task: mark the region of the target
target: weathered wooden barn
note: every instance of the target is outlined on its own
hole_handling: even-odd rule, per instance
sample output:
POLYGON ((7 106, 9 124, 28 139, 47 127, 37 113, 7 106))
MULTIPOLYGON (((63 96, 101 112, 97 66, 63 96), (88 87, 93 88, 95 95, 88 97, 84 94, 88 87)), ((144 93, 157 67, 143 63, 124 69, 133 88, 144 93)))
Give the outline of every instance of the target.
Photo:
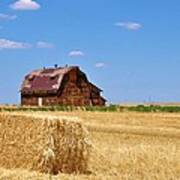
POLYGON ((87 105, 92 106, 105 106, 106 101, 101 95, 102 90, 92 83, 88 81, 86 74, 80 70, 79 66, 75 66, 57 67, 52 68, 45 68, 38 70, 36 70, 25 76, 21 89, 21 104, 24 105, 40 106, 55 105, 66 105, 83 106, 87 105))

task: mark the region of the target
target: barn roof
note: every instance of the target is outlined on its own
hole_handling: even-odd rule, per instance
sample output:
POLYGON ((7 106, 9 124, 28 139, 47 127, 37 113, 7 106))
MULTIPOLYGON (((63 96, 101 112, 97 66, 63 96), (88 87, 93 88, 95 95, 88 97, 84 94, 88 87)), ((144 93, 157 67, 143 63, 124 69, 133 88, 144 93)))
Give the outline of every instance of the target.
POLYGON ((91 82, 89 82, 89 85, 91 89, 95 89, 99 91, 100 92, 104 91, 91 82))
POLYGON ((36 70, 25 76, 25 78, 21 87, 21 92, 25 94, 38 93, 46 93, 44 94, 51 93, 57 93, 62 83, 64 77, 69 71, 79 68, 76 66, 71 66, 61 68, 63 67, 43 69, 36 70))

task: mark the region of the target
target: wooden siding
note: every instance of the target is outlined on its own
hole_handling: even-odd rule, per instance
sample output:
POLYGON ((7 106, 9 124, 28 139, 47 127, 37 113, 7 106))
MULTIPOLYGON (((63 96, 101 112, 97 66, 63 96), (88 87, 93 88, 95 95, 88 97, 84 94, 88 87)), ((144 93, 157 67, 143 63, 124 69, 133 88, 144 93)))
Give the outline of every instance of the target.
POLYGON ((44 94, 46 93, 40 94, 21 94, 21 101, 22 105, 28 105, 37 106, 38 104, 38 99, 41 98, 42 100, 42 105, 46 106, 49 105, 64 105, 85 106, 90 105, 97 106, 101 106, 105 105, 105 100, 101 97, 100 92, 100 90, 88 82, 86 75, 78 69, 76 68, 67 73, 64 77, 61 86, 56 94, 44 94))

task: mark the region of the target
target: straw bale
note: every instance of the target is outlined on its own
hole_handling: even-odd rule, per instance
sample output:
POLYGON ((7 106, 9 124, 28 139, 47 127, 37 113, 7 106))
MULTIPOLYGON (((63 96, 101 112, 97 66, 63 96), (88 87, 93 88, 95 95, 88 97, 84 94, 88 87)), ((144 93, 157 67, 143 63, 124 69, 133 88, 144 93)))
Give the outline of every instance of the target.
POLYGON ((59 172, 68 173, 84 173, 87 169, 89 155, 91 147, 89 140, 88 134, 86 130, 82 125, 81 121, 73 120, 63 117, 64 118, 34 116, 18 115, 7 113, 0 113, 0 167, 11 169, 14 168, 22 168, 30 170, 36 170, 42 172, 55 174, 59 172))

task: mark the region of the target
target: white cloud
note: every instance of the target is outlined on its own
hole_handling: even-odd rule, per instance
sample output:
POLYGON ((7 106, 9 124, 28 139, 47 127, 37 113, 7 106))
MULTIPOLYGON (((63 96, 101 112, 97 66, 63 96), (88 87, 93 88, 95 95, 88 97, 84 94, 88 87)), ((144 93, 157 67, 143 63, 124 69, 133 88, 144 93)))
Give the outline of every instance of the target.
POLYGON ((97 63, 95 65, 96 68, 102 68, 106 66, 105 63, 101 62, 97 63))
POLYGON ((126 29, 135 31, 140 29, 141 27, 142 29, 142 24, 134 22, 118 22, 114 24, 116 25, 114 26, 125 28, 126 29))
POLYGON ((71 57, 84 56, 85 55, 84 52, 83 52, 79 50, 74 50, 70 52, 69 53, 70 58, 71 57))
POLYGON ((50 43, 42 41, 40 41, 36 43, 36 47, 39 48, 45 49, 49 49, 54 47, 54 45, 50 43))
POLYGON ((40 4, 39 4, 33 0, 19 0, 14 3, 15 4, 10 5, 11 8, 15 10, 36 10, 40 8, 40 4))
POLYGON ((14 20, 18 17, 16 15, 12 15, 4 14, 0 13, 0 20, 14 20))
POLYGON ((20 42, 13 41, 6 39, 0 39, 0 49, 25 49, 33 47, 32 46, 31 44, 20 42))

